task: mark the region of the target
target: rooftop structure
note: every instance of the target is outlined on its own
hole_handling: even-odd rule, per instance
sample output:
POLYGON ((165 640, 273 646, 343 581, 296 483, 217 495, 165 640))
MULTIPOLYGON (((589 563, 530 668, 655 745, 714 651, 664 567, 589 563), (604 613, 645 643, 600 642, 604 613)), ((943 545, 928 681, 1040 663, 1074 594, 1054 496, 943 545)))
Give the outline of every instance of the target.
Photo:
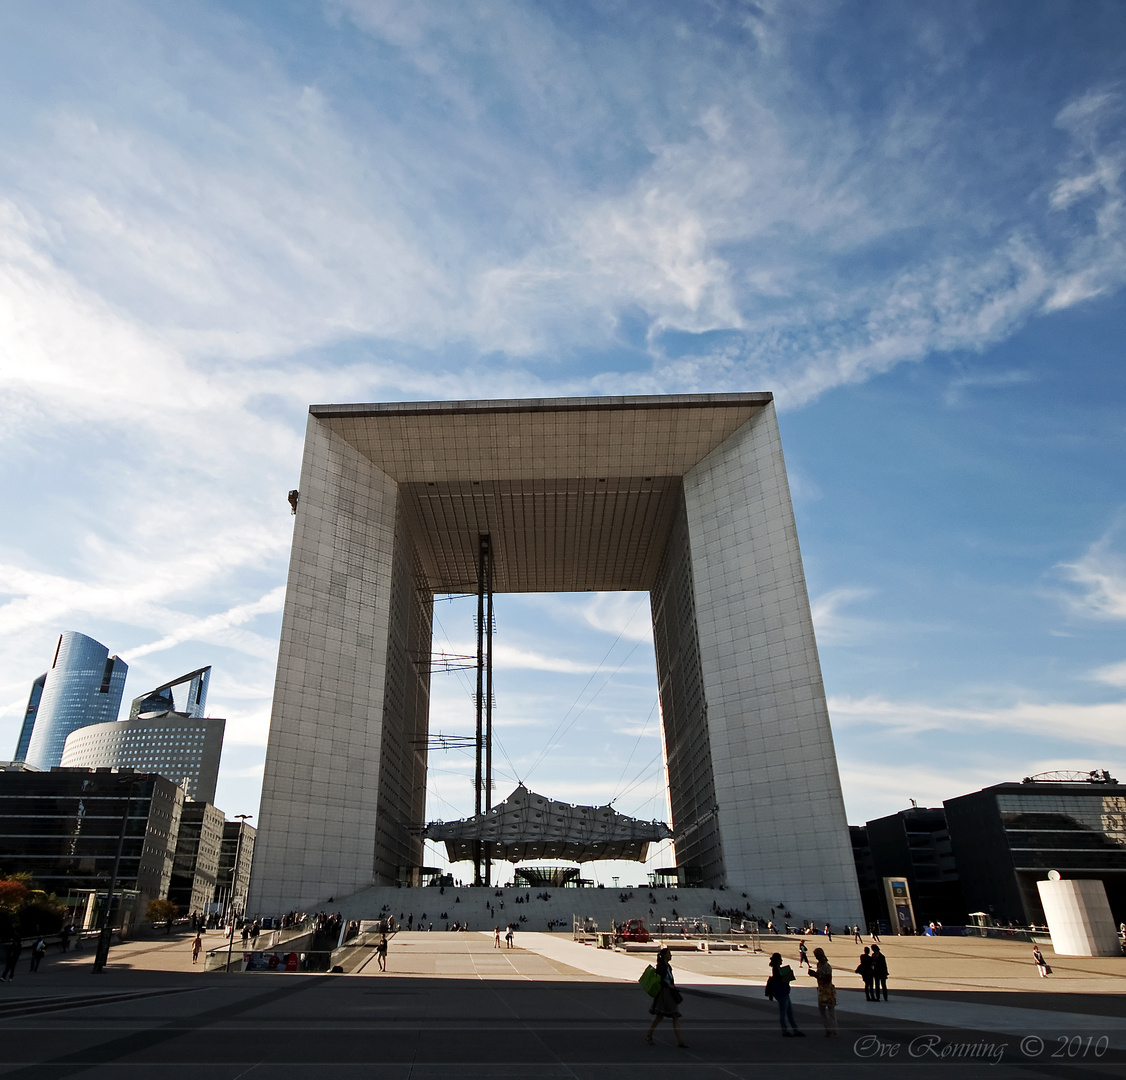
POLYGON ((207 666, 181 676, 133 699, 128 719, 157 719, 172 713, 177 713, 195 718, 202 718, 205 714, 211 667, 207 666))
POLYGON ((472 858, 474 845, 480 842, 488 858, 513 862, 544 859, 563 859, 580 862, 611 859, 645 862, 650 843, 672 837, 672 831, 661 821, 646 822, 620 814, 610 806, 584 806, 550 800, 520 785, 508 797, 486 814, 448 823, 430 823, 423 833, 427 839, 445 842, 449 860, 454 862, 472 858))

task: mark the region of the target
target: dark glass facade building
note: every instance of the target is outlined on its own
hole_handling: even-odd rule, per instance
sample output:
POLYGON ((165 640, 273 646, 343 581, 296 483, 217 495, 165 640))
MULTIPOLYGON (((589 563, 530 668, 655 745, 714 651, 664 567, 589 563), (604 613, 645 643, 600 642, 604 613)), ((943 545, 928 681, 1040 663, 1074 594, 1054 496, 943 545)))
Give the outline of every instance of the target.
POLYGON ((229 910, 232 900, 232 889, 235 910, 245 910, 257 830, 239 819, 225 822, 220 854, 215 899, 223 911, 229 910))
POLYGON ((36 719, 46 679, 46 672, 36 679, 33 684, 25 714, 18 739, 16 750, 12 760, 19 762, 25 761, 36 719))
POLYGON ((47 673, 24 760, 35 768, 47 770, 60 764, 67 736, 82 726, 116 720, 119 713, 128 667, 119 657, 110 656, 105 646, 83 634, 69 631, 60 635, 51 665, 47 673))
POLYGON ((203 914, 214 900, 225 821, 224 814, 209 803, 189 801, 184 803, 178 834, 168 899, 177 904, 185 914, 203 914))
POLYGON ((139 890, 142 903, 167 895, 183 804, 183 790, 160 776, 126 772, 56 769, 49 772, 0 771, 0 873, 30 872, 39 887, 64 897, 72 890, 106 890, 111 874, 124 820, 126 828, 118 879, 119 888, 139 890))
POLYGON ((943 802, 966 903, 970 912, 984 911, 998 921, 1026 925, 1046 923, 1036 884, 1056 869, 1065 878, 1097 878, 1103 881, 1116 922, 1126 921, 1126 787, 1099 773, 1089 780, 1068 782, 1031 780, 1002 784, 943 802))
MULTIPOLYGON (((885 877, 905 878, 908 884, 916 921, 921 926, 934 922, 955 925, 965 923, 966 910, 944 808, 913 807, 894 814, 867 822, 864 828, 865 840, 870 853, 872 883, 876 889, 875 906, 879 918, 895 925, 887 911, 882 882, 885 877)), ((861 882, 862 898, 866 889, 861 882)))

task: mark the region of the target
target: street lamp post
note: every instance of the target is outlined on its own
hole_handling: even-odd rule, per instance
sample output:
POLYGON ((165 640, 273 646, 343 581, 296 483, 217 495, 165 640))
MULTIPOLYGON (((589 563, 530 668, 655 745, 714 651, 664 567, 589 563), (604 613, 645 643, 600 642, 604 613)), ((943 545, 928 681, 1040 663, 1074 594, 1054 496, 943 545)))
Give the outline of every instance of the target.
POLYGON ((250 819, 254 815, 240 814, 233 817, 240 820, 240 827, 236 842, 236 850, 231 872, 231 876, 229 900, 229 912, 230 934, 226 972, 230 973, 235 929, 235 893, 241 853, 241 844, 246 820, 250 819))
POLYGON ((138 781, 134 776, 130 781, 126 792, 125 807, 123 811, 118 843, 107 893, 106 905, 102 920, 92 972, 96 974, 101 973, 107 963, 112 933, 112 906, 122 855, 134 787, 138 781))

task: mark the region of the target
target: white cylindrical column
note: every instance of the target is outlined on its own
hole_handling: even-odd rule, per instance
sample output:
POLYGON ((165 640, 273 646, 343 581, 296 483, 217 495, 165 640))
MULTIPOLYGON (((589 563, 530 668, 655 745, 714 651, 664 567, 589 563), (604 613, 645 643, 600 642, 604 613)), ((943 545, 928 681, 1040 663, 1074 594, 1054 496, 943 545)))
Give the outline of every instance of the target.
POLYGON ((1059 955, 1084 956, 1114 956, 1123 955, 1117 931, 1102 881, 1096 879, 1040 880, 1037 886, 1048 924, 1053 950, 1059 955))

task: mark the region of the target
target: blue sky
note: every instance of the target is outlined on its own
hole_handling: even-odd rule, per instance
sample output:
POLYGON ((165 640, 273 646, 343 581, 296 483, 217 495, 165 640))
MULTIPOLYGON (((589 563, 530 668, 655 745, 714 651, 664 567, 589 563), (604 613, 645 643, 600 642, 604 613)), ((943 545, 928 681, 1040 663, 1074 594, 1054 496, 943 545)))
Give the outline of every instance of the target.
MULTIPOLYGON (((776 394, 851 821, 1054 767, 1126 769, 1126 516, 1124 435, 1126 12, 1120 3, 464 3, 270 3, 6 5, 0 27, 0 736, 13 745, 27 692, 63 628, 91 633, 131 661, 128 697, 205 662, 215 666, 210 705, 230 719, 218 802, 227 813, 256 812, 291 524, 284 493, 296 483, 305 412, 310 402, 504 396, 770 390, 776 394)), ((506 769, 551 795, 662 814, 653 664, 641 596, 501 597, 498 715, 506 769)), ((434 760, 431 813, 447 817, 470 808, 468 762, 450 753, 434 760)), ((473 706, 456 676, 435 677, 435 728, 467 727, 473 706)), ((452 601, 439 613, 455 645, 471 636, 471 612, 452 601)))

